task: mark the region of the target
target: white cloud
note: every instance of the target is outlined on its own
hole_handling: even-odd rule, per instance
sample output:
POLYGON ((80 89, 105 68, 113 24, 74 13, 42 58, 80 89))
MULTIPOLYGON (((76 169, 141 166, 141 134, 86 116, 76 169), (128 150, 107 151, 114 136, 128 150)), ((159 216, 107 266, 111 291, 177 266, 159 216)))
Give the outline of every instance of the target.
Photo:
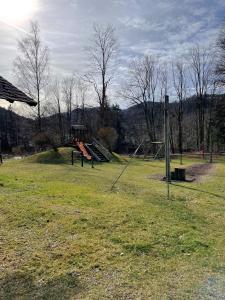
MULTIPOLYGON (((219 0, 106 0, 39 0, 40 6, 34 17, 40 24, 44 41, 49 46, 51 53, 51 62, 53 66, 53 70, 61 75, 71 73, 78 69, 81 72, 85 69, 86 59, 84 52, 84 47, 88 45, 92 30, 93 22, 104 23, 110 23, 114 25, 116 29, 120 47, 119 60, 119 73, 125 70, 128 64, 134 56, 153 53, 166 59, 170 59, 176 55, 180 55, 195 43, 205 44, 210 43, 216 39, 219 28, 223 20, 225 11, 225 0, 219 0)), ((20 38, 22 33, 17 30, 6 25, 2 25, 0 29, 1 44, 0 51, 0 59, 1 75, 11 78, 12 70, 12 62, 17 54, 17 39, 20 38)), ((23 24, 23 29, 27 30, 29 26, 28 22, 23 24)))

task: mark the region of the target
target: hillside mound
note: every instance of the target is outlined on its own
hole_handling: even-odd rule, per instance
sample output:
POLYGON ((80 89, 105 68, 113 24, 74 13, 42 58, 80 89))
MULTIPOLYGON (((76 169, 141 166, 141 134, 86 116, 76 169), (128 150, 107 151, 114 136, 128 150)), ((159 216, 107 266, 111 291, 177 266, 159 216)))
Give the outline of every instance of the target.
POLYGON ((127 162, 127 158, 118 154, 119 153, 112 152, 112 157, 111 161, 117 163, 126 163, 127 162))
MULTIPOLYGON (((51 164, 71 164, 71 151, 75 149, 71 147, 61 147, 63 148, 58 148, 58 151, 50 150, 38 153, 33 155, 26 158, 25 159, 26 162, 36 163, 51 164)), ((116 163, 122 163, 122 164, 127 162, 127 158, 118 154, 113 152, 111 162, 116 163)))
POLYGON ((35 154, 25 159, 28 162, 34 163, 53 164, 60 164, 71 163, 71 151, 75 149, 73 148, 67 147, 69 148, 59 148, 58 151, 52 150, 50 150, 35 154))

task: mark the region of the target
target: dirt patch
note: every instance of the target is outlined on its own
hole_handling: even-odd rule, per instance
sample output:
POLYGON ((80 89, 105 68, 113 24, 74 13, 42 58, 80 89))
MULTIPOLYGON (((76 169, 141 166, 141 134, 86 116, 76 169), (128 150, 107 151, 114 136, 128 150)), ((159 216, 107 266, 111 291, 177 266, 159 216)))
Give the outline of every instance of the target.
MULTIPOLYGON (((210 175, 212 172, 214 168, 214 164, 206 163, 202 163, 198 164, 194 164, 190 166, 185 168, 186 170, 186 176, 187 182, 194 182, 192 181, 198 182, 202 182, 205 178, 205 176, 210 175)), ((164 176, 161 174, 155 174, 148 177, 151 179, 160 180, 164 180, 164 176)))
POLYGON ((197 295, 197 299, 202 299, 200 300, 206 299, 211 300, 215 299, 221 300, 225 300, 225 281, 224 277, 220 276, 221 277, 210 277, 204 282, 197 295))
POLYGON ((186 168, 186 171, 187 177, 190 177, 194 179, 194 180, 199 182, 204 180, 206 176, 211 174, 214 168, 214 165, 209 163, 202 163, 200 164, 194 164, 186 168))

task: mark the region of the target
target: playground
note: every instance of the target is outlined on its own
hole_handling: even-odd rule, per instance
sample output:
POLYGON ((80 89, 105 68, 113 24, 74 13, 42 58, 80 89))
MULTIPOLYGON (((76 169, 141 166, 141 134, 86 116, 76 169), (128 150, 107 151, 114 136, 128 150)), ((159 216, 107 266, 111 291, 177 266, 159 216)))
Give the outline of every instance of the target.
MULTIPOLYGON (((134 158, 112 191, 112 183, 127 163, 128 157, 114 156, 111 163, 96 164, 93 169, 87 161, 82 168, 79 161, 71 162, 71 148, 63 148, 57 153, 53 150, 16 161, 12 159, 1 165, 0 183, 1 187, 0 204, 0 256, 1 261, 0 286, 0 298, 7 299, 24 298, 43 299, 106 299, 209 299, 213 294, 214 300, 225 294, 224 251, 225 244, 224 235, 225 228, 224 211, 225 192, 224 187, 225 158, 217 157, 210 172, 202 174, 202 180, 190 182, 173 182, 170 186, 171 199, 167 201, 166 192, 166 185, 164 181, 149 179, 152 175, 164 173, 165 165, 164 161, 146 161, 134 158)), ((205 164, 204 160, 184 157, 183 162, 185 168, 198 164, 205 164)), ((172 159, 171 168, 179 166, 179 160, 172 159)))

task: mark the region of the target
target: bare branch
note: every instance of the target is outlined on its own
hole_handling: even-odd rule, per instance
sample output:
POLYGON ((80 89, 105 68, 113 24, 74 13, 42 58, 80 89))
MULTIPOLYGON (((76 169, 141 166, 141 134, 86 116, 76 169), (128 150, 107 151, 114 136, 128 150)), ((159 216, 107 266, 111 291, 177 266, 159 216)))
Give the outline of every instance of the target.
POLYGON ((18 46, 20 54, 15 60, 14 65, 15 72, 17 76, 19 83, 28 94, 38 102, 37 110, 38 128, 40 132, 42 129, 41 120, 42 116, 41 107, 42 98, 43 100, 42 93, 44 88, 47 84, 48 72, 48 51, 47 47, 43 46, 40 37, 40 32, 39 28, 38 23, 31 23, 31 29, 29 35, 28 35, 20 41, 18 42, 18 46))

